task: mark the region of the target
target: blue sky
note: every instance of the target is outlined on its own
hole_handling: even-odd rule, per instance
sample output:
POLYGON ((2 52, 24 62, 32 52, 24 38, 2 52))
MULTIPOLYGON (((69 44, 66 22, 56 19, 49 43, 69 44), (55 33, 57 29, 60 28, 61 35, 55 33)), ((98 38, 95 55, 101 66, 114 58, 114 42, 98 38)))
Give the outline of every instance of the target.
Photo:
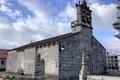
MULTIPOLYGON (((9 49, 26 44, 31 42, 31 40, 34 41, 36 41, 44 39, 49 37, 56 36, 62 34, 67 33, 71 31, 70 24, 72 20, 73 22, 76 18, 76 14, 75 3, 78 1, 76 0, 0 0, 0 44, 0 48, 7 48, 9 49)), ((112 52, 119 51, 120 49, 120 40, 114 37, 114 36, 117 32, 118 31, 114 29, 112 25, 113 23, 116 19, 116 0, 87 0, 87 2, 93 12, 93 26, 94 30, 93 31, 94 35, 103 45, 107 50, 108 51, 114 51, 112 52)))

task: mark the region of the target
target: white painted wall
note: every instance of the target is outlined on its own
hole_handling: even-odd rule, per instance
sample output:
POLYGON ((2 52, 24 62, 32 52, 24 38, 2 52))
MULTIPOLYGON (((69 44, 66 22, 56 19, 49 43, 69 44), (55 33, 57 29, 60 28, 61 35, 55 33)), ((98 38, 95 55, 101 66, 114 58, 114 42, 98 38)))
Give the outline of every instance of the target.
POLYGON ((35 53, 36 55, 35 51, 36 53, 35 49, 36 51, 35 47, 33 47, 25 49, 24 60, 24 73, 27 74, 33 74, 34 76, 35 68, 35 53))
POLYGON ((47 75, 54 75, 58 76, 59 74, 59 67, 58 63, 60 62, 58 62, 59 58, 58 60, 59 52, 59 45, 57 44, 53 45, 52 45, 44 47, 38 48, 38 54, 41 54, 41 59, 44 59, 45 61, 45 77, 47 77, 47 75))
POLYGON ((16 63, 17 61, 16 65, 17 63, 17 68, 16 72, 21 69, 23 69, 25 68, 21 65, 24 65, 23 61, 24 59, 24 51, 23 51, 16 53, 17 55, 16 63))
POLYGON ((30 74, 34 75, 35 69, 35 47, 30 47, 32 48, 26 48, 24 51, 18 52, 16 50, 12 51, 9 51, 8 54, 7 62, 6 71, 8 72, 12 72, 16 73, 19 69, 23 69, 25 74, 30 74))
POLYGON ((17 70, 17 52, 15 50, 13 51, 8 52, 8 56, 7 60, 6 69, 7 72, 16 72, 17 70))
POLYGON ((43 47, 39 47, 37 52, 36 50, 36 47, 25 48, 25 50, 21 52, 13 51, 8 52, 7 66, 7 70, 5 71, 9 72, 13 72, 16 73, 18 69, 22 69, 21 68, 23 69, 25 74, 30 74, 34 75, 35 69, 35 58, 36 52, 39 54, 41 54, 41 59, 44 59, 45 61, 45 76, 49 75, 53 75, 58 76, 59 74, 59 64, 58 66, 59 61, 58 63, 59 57, 59 45, 56 43, 57 44, 43 47))

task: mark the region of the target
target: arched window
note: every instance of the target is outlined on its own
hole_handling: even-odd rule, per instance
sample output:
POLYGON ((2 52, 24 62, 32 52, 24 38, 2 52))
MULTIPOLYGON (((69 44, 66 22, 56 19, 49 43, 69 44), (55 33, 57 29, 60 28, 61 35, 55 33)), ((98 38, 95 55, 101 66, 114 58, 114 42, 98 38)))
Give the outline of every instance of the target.
POLYGON ((5 61, 3 59, 1 62, 2 65, 5 65, 5 61))
POLYGON ((40 61, 41 59, 41 55, 39 53, 37 56, 37 61, 40 61))
POLYGON ((38 57, 40 57, 40 54, 38 54, 38 57))

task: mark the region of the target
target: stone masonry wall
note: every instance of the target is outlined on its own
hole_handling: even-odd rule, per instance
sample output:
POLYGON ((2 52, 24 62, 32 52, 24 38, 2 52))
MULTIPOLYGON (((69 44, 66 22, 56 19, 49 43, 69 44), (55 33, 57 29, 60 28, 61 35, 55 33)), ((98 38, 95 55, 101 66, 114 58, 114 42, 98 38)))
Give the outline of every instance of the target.
MULTIPOLYGON (((89 63, 88 65, 89 69, 88 73, 90 74, 91 73, 98 74, 102 72, 103 70, 104 72, 103 67, 103 60, 101 59, 105 58, 105 49, 100 45, 96 46, 98 47, 94 49, 93 47, 96 47, 95 44, 92 44, 91 42, 92 38, 93 40, 94 38, 92 34, 92 30, 90 28, 82 27, 80 33, 73 36, 68 37, 62 40, 61 39, 60 46, 59 62, 59 68, 60 66, 59 70, 60 78, 65 79, 74 79, 78 80, 78 78, 80 73, 81 67, 81 56, 83 52, 85 52, 89 55, 90 61, 89 59, 89 63), (97 68, 93 67, 95 66, 99 67, 97 68), (98 56, 93 56, 96 55, 98 56), (100 68, 99 70, 97 69, 100 68), (102 57, 104 58, 101 58, 102 57)), ((95 40, 94 39, 94 43, 100 44, 95 40)))
POLYGON ((59 61, 59 71, 60 77, 61 79, 65 79, 65 80, 69 78, 70 76, 73 77, 79 78, 78 77, 80 72, 81 64, 81 55, 82 51, 80 50, 81 48, 79 45, 80 41, 79 37, 80 39, 80 34, 76 35, 68 38, 66 38, 61 41, 59 46, 60 46, 59 61))
POLYGON ((91 40, 92 53, 91 56, 91 74, 97 74, 95 73, 100 74, 101 74, 105 72, 106 60, 106 49, 104 49, 104 48, 95 38, 94 36, 91 40))

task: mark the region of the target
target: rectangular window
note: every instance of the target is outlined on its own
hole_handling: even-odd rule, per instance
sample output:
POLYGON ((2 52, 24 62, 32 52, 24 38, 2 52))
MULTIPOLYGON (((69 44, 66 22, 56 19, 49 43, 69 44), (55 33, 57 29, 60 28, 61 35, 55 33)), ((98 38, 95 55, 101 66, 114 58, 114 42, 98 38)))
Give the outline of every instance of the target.
POLYGON ((113 59, 113 56, 110 57, 113 59))
POLYGON ((115 63, 115 66, 118 66, 118 63, 115 63))
POLYGON ((23 49, 17 49, 17 52, 23 52, 25 50, 23 49))
POLYGON ((118 62, 118 60, 115 60, 115 62, 118 62))
POLYGON ((116 71, 117 70, 120 68, 116 67, 116 71))
POLYGON ((115 56, 115 59, 117 59, 117 56, 115 56))

